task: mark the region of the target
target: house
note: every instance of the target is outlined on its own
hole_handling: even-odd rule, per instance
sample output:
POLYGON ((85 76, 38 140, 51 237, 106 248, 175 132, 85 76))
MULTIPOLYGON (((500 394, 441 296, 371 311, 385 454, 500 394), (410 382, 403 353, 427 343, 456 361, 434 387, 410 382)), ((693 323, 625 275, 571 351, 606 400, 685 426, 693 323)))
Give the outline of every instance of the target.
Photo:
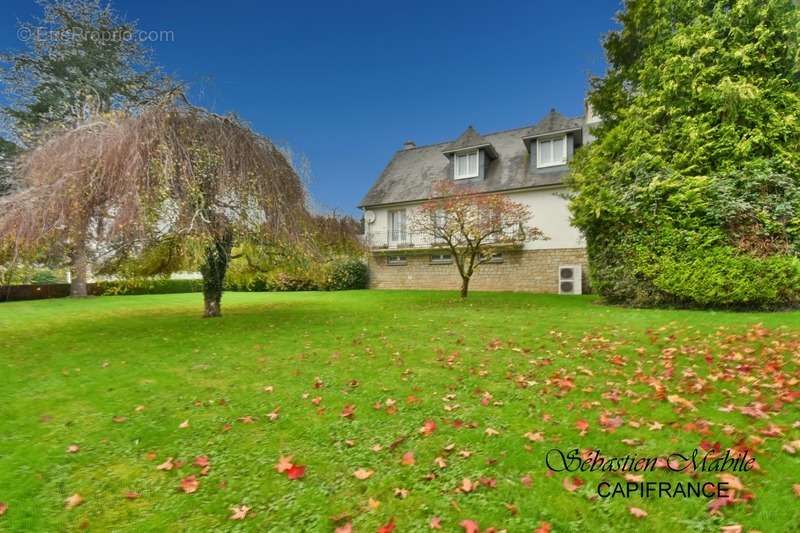
POLYGON ((360 203, 365 223, 364 239, 369 249, 370 287, 375 288, 434 289, 452 289, 459 286, 460 278, 449 254, 440 247, 433 246, 431 236, 415 234, 409 225, 414 209, 430 197, 432 184, 445 179, 487 192, 501 192, 530 207, 534 215, 531 223, 539 228, 549 239, 529 242, 520 247, 496 250, 491 261, 477 270, 470 285, 475 290, 499 290, 553 293, 586 291, 586 256, 584 239, 578 229, 571 225, 565 183, 569 162, 575 150, 593 139, 589 130, 598 120, 587 105, 585 115, 570 119, 553 109, 535 125, 483 135, 470 126, 455 141, 425 146, 407 142, 397 152, 360 203), (562 283, 569 276, 574 283, 562 283))

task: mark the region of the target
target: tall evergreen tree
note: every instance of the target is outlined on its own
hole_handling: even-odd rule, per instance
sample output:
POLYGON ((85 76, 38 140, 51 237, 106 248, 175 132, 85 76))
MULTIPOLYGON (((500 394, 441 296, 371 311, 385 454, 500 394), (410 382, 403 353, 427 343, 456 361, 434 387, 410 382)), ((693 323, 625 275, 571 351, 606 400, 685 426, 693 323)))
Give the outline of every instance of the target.
POLYGON ((796 4, 789 0, 627 0, 619 17, 622 27, 604 40, 609 66, 606 76, 593 80, 590 100, 605 122, 595 132, 599 140, 578 152, 573 165, 573 219, 586 235, 594 287, 609 300, 640 304, 759 306, 780 306, 800 302, 800 153, 800 18, 796 4))
POLYGON ((93 114, 134 106, 151 101, 169 87, 169 81, 150 62, 147 49, 135 38, 137 27, 135 23, 126 21, 113 11, 110 4, 103 5, 100 0, 42 0, 43 16, 33 21, 21 23, 19 35, 26 37, 26 49, 0 54, 0 78, 12 103, 2 110, 11 119, 17 135, 26 143, 49 126, 73 127, 93 114))
POLYGON ((17 145, 0 137, 0 197, 6 194, 11 190, 14 183, 13 169, 15 160, 21 150, 17 145))

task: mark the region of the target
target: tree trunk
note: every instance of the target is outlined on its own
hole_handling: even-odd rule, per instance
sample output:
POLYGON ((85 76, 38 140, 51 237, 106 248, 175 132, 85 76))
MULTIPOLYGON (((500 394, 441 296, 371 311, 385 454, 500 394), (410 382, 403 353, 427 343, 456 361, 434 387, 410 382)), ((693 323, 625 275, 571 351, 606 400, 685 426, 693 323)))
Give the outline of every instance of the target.
POLYGON ((70 269, 71 273, 70 292, 70 297, 84 297, 88 296, 87 285, 88 259, 88 254, 84 242, 78 242, 71 254, 70 258, 71 262, 70 269))
POLYGON ((204 308, 204 318, 221 317, 221 302, 224 280, 230 258, 232 246, 232 237, 225 236, 207 247, 205 254, 205 262, 200 268, 203 280, 204 308))
POLYGON ((460 293, 461 298, 466 298, 468 294, 468 290, 470 279, 469 277, 463 277, 462 280, 462 284, 461 288, 460 293))

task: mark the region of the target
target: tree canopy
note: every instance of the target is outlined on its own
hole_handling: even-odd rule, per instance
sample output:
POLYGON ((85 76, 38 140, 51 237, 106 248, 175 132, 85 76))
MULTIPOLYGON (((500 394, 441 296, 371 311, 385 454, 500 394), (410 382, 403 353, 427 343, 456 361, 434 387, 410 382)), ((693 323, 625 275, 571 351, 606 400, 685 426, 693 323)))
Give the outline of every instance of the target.
POLYGON ((11 119, 14 133, 26 143, 53 126, 72 127, 94 114, 140 105, 158 98, 172 83, 150 64, 148 51, 135 37, 136 23, 123 20, 108 4, 103 5, 100 0, 45 0, 41 2, 43 14, 39 19, 21 23, 19 35, 26 36, 26 50, 0 53, 0 76, 10 103, 2 111, 11 119))
POLYGON ((12 189, 14 182, 14 169, 15 161, 21 150, 18 145, 0 137, 0 197, 6 194, 12 189))
POLYGON ((235 246, 297 242, 308 229, 304 186, 288 160, 268 139, 257 134, 235 117, 217 115, 175 99, 147 107, 139 114, 114 114, 63 132, 22 157, 20 170, 24 188, 0 203, 0 232, 23 249, 53 251, 94 249, 97 263, 120 267, 134 263, 141 274, 156 274, 196 268, 203 274, 207 316, 219 316, 222 285, 235 246))
POLYGON ((495 252, 508 248, 519 248, 526 242, 544 238, 543 232, 528 223, 534 214, 527 205, 513 200, 504 193, 484 193, 472 187, 455 185, 451 180, 442 180, 433 185, 431 197, 414 211, 411 224, 413 230, 429 238, 433 248, 439 248, 450 253, 462 280, 460 297, 467 298, 470 280, 480 266, 491 261, 495 252))
POLYGON ((779 306, 796 303, 800 297, 800 177, 800 18, 797 6, 789 0, 627 0, 619 17, 622 27, 604 40, 609 66, 606 76, 593 80, 590 100, 603 122, 596 130, 597 140, 577 153, 572 168, 574 195, 571 205, 574 222, 586 235, 594 288, 611 301, 650 305, 779 306))

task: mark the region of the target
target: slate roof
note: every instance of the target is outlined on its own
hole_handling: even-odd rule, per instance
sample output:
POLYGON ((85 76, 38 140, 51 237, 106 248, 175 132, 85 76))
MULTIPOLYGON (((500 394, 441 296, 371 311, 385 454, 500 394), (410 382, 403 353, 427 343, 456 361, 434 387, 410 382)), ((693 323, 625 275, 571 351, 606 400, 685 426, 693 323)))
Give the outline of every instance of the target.
POLYGON ((458 180, 456 184, 467 184, 483 192, 493 192, 561 184, 567 172, 567 166, 550 167, 529 171, 530 155, 524 139, 552 132, 582 128, 583 117, 568 118, 553 110, 535 125, 488 134, 481 136, 471 126, 455 141, 399 150, 361 201, 358 207, 363 207, 422 200, 430 197, 432 184, 443 179, 449 179, 449 159, 445 154, 460 146, 469 147, 466 142, 481 141, 492 146, 497 155, 496 159, 490 160, 485 179, 458 180))
POLYGON ((486 148, 490 156, 494 158, 497 157, 497 154, 489 142, 474 129, 471 124, 455 141, 445 147, 442 151, 443 154, 447 154, 457 152, 469 148, 474 148, 479 147, 486 148))
POLYGON ((545 134, 560 131, 567 131, 581 129, 584 123, 584 117, 569 118, 552 108, 549 113, 535 125, 529 128, 529 131, 522 137, 531 138, 545 134))

